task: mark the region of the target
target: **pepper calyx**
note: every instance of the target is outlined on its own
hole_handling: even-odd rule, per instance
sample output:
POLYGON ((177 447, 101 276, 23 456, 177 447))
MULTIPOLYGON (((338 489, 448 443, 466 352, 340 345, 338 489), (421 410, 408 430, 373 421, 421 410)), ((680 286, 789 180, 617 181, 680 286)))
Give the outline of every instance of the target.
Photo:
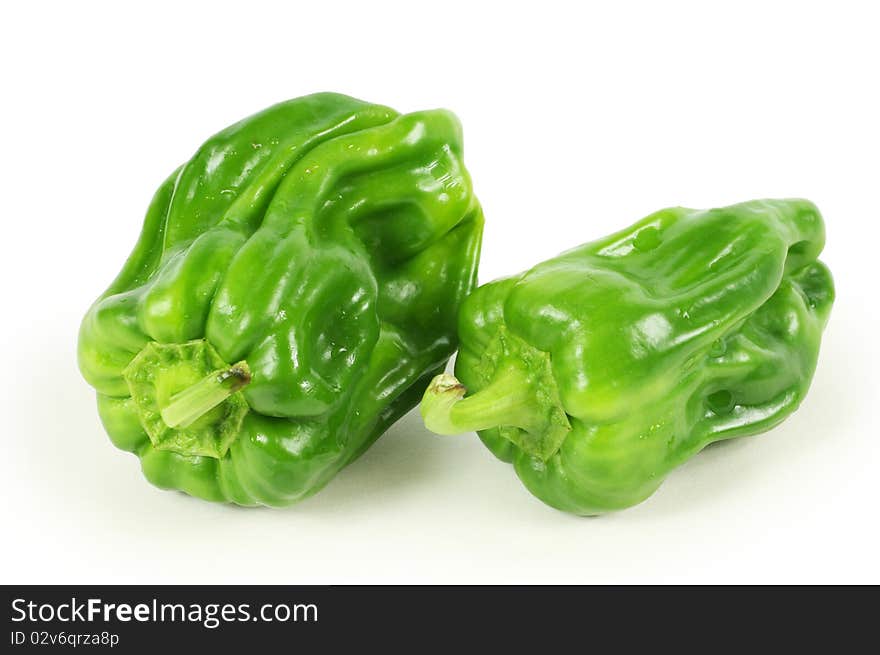
POLYGON ((245 361, 228 365, 207 340, 201 339, 179 344, 149 343, 136 355, 123 372, 140 421, 154 448, 176 452, 184 455, 223 458, 238 435, 249 405, 240 391, 251 382, 252 375, 245 361))

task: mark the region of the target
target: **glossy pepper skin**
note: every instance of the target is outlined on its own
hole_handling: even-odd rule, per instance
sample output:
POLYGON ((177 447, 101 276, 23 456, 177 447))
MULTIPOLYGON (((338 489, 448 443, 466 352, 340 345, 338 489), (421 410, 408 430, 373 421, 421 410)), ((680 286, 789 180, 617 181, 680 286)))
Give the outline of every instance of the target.
POLYGON ((520 275, 483 285, 466 300, 459 318, 460 349, 454 376, 442 375, 433 381, 423 399, 422 412, 428 428, 447 435, 474 429, 496 457, 511 463, 530 492, 551 506, 576 514, 593 515, 634 505, 654 493, 668 472, 714 441, 758 433, 775 426, 796 409, 805 396, 816 365, 820 340, 835 295, 830 272, 817 258, 824 244, 824 224, 817 209, 805 200, 764 200, 704 211, 681 208, 664 209, 607 238, 575 248, 520 275))
POLYGON ((328 92, 284 102, 244 120, 215 135, 161 185, 150 205, 139 241, 121 273, 83 318, 77 353, 82 374, 97 391, 99 413, 113 444, 140 457, 145 476, 154 484, 210 500, 247 505, 286 506, 315 492, 374 442, 396 420, 416 404, 430 378, 441 370, 456 346, 455 320, 461 301, 474 286, 482 231, 482 214, 463 163, 460 124, 451 113, 440 110, 401 115, 391 109, 328 92))

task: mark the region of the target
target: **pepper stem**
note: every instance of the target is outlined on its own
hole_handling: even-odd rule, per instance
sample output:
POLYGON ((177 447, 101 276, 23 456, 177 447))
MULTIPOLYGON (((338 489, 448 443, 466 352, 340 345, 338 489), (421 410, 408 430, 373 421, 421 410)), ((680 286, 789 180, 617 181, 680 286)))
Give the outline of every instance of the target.
POLYGON ((466 389, 453 375, 441 374, 432 380, 423 398, 420 409, 426 427, 436 433, 446 435, 500 428, 500 435, 514 443, 528 454, 546 460, 556 452, 571 429, 564 411, 546 391, 536 387, 536 379, 520 366, 510 364, 497 371, 488 385, 465 399, 466 389))
POLYGON ((421 411, 426 427, 437 434, 453 435, 471 431, 485 430, 503 425, 512 426, 527 430, 536 428, 533 395, 530 391, 526 374, 516 367, 511 366, 495 377, 489 385, 468 398, 464 398, 467 390, 454 376, 447 374, 438 375, 431 382, 422 401, 421 411))
POLYGON ((246 362, 242 361, 232 366, 214 371, 198 382, 172 396, 167 406, 161 409, 160 414, 165 424, 172 428, 186 428, 235 393, 249 384, 251 380, 251 374, 246 362))

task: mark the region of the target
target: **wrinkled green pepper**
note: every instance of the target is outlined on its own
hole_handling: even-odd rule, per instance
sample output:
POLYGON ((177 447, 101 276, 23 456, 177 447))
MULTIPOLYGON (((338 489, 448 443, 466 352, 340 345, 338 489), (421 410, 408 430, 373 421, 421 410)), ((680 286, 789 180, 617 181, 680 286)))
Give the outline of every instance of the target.
POLYGON ((417 403, 430 378, 441 370, 456 346, 455 319, 460 303, 474 285, 482 230, 482 215, 463 164, 460 125, 451 113, 439 110, 400 115, 391 109, 335 94, 318 94, 280 103, 213 136, 159 188, 148 210, 140 239, 121 273, 83 318, 77 353, 82 374, 97 391, 99 414, 115 446, 138 455, 149 482, 206 499, 248 505, 284 506, 312 494, 361 453, 395 421, 417 403))
POLYGON ((818 210, 805 200, 765 200, 705 211, 677 208, 661 210, 617 234, 573 249, 520 275, 481 286, 466 300, 459 318, 460 349, 454 376, 439 375, 427 389, 421 408, 428 429, 445 435, 477 430, 482 441, 500 459, 511 462, 526 487, 549 506, 589 516, 634 505, 654 493, 668 472, 712 442, 768 430, 795 410, 806 395, 816 364, 820 340, 835 292, 829 270, 816 259, 824 244, 824 225, 818 210))

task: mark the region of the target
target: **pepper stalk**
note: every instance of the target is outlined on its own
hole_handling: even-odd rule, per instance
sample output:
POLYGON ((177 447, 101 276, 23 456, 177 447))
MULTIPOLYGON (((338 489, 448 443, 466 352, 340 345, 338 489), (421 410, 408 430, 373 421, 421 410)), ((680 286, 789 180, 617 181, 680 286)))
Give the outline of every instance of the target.
POLYGON ((436 376, 429 385, 423 397, 420 409, 426 427, 437 434, 454 435, 472 431, 499 429, 499 433, 530 455, 546 461, 556 453, 571 429, 567 416, 559 403, 554 383, 551 389, 541 383, 546 381, 520 364, 510 363, 497 370, 488 385, 466 397, 468 390, 455 376, 446 373, 436 376))
POLYGON ((172 396, 168 405, 161 409, 160 414, 163 421, 171 428, 187 428, 206 413, 249 384, 251 380, 251 374, 246 362, 242 361, 230 367, 214 371, 195 384, 172 396))

